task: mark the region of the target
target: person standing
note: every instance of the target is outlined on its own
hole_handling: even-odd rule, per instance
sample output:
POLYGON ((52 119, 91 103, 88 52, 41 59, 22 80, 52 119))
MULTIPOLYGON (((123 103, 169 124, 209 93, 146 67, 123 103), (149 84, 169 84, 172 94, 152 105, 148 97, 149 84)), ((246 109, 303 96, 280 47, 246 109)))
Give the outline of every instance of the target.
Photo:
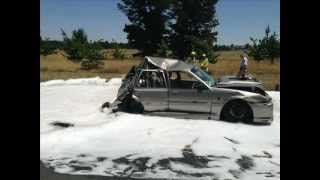
POLYGON ((239 77, 243 79, 246 77, 247 70, 248 64, 248 59, 246 54, 241 54, 240 57, 241 58, 240 65, 240 70, 238 74, 238 78, 239 77))
POLYGON ((206 54, 201 55, 203 56, 203 59, 200 65, 200 68, 205 71, 208 72, 209 61, 207 57, 206 58, 206 54))
POLYGON ((196 52, 194 51, 191 52, 192 62, 194 64, 196 64, 196 52))

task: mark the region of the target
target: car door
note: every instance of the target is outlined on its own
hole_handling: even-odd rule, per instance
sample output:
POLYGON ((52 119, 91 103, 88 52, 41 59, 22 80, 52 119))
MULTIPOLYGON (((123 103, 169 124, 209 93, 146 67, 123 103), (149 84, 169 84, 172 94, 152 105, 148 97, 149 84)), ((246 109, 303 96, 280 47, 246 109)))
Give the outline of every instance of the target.
POLYGON ((135 84, 134 93, 134 95, 138 97, 144 106, 144 110, 147 111, 160 111, 167 110, 168 108, 168 88, 165 76, 163 70, 142 70, 135 84))
POLYGON ((173 111, 186 111, 190 112, 209 113, 211 112, 211 91, 203 84, 191 74, 186 72, 170 72, 169 83, 170 81, 169 100, 169 109, 173 111))

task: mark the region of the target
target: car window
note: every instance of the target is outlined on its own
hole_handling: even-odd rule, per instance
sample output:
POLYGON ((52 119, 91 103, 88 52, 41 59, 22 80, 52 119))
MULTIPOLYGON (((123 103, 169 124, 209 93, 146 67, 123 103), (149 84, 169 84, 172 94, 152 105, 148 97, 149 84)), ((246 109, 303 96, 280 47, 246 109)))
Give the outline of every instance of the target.
POLYGON ((197 79, 193 76, 190 74, 186 72, 169 72, 169 79, 172 80, 177 80, 192 81, 197 81, 197 79))
POLYGON ((177 72, 169 72, 169 81, 170 79, 171 88, 182 89, 194 89, 198 86, 201 86, 202 84, 200 81, 191 74, 186 72, 182 72, 181 71, 177 72))
POLYGON ((136 87, 141 88, 166 88, 165 80, 164 79, 163 74, 162 72, 154 71, 143 71, 139 77, 137 84, 136 82, 136 87))
POLYGON ((191 72, 204 81, 207 85, 211 87, 215 85, 216 85, 216 83, 213 77, 204 71, 203 71, 197 67, 193 67, 191 70, 191 72))

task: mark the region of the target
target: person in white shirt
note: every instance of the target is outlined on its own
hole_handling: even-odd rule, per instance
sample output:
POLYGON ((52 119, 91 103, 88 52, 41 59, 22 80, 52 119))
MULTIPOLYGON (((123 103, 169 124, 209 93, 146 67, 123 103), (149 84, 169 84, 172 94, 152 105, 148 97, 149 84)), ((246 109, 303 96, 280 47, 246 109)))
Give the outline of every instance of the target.
POLYGON ((238 74, 238 78, 239 77, 244 79, 246 75, 247 71, 248 63, 248 59, 246 54, 241 54, 240 56, 241 60, 240 65, 240 70, 238 74))

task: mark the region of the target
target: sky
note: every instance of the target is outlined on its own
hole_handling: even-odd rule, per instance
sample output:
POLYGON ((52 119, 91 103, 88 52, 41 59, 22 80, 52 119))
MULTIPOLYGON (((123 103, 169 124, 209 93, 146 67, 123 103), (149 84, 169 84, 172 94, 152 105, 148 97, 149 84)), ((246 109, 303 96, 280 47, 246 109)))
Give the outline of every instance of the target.
MULTIPOLYGON (((70 34, 73 29, 82 28, 87 32, 89 40, 97 40, 102 39, 110 41, 113 40, 120 42, 127 42, 127 34, 123 30, 125 24, 130 24, 129 20, 117 7, 118 0, 40 0, 40 28, 41 36, 45 38, 49 38, 53 40, 61 40, 62 38, 60 29, 63 28, 66 33, 70 34)), ((220 23, 216 29, 218 32, 218 44, 230 45, 231 44, 242 45, 250 42, 250 37, 259 38, 263 36, 265 27, 269 25, 271 29, 279 34, 280 30, 280 0, 221 0, 216 4, 217 17, 220 23)))

